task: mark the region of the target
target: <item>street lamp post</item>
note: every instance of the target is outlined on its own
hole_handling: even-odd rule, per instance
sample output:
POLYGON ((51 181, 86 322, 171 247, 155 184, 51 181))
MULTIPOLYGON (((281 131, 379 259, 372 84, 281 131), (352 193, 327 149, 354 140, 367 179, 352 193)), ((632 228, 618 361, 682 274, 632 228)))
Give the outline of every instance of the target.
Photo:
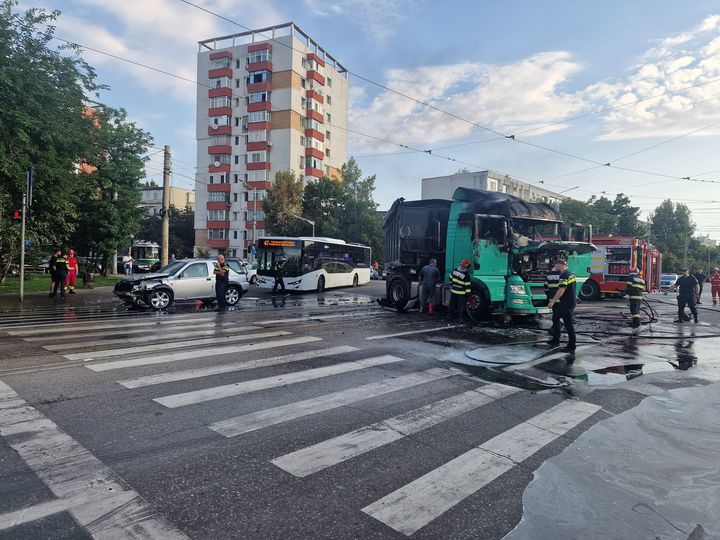
POLYGON ((312 225, 312 237, 315 237, 315 221, 310 220, 297 215, 292 213, 289 213, 289 215, 295 218, 306 222, 312 225))

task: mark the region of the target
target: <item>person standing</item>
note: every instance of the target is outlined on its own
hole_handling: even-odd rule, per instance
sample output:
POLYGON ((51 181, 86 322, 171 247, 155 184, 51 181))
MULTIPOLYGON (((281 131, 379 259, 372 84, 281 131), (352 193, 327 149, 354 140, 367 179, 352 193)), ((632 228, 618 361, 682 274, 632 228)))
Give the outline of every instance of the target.
POLYGON ((77 276, 79 271, 79 267, 78 260, 73 249, 70 249, 68 252, 67 262, 68 272, 66 279, 65 286, 65 290, 70 294, 75 294, 75 287, 77 276))
POLYGON ((218 306, 218 311, 225 311, 227 308, 226 293, 229 282, 230 267, 226 264, 224 255, 221 254, 217 256, 217 260, 214 266, 215 284, 216 299, 218 306))
POLYGON ((133 259, 130 254, 130 252, 123 257, 123 264, 126 277, 132 273, 133 259))
POLYGON ((634 328, 640 327, 640 306, 646 286, 645 281, 639 276, 639 272, 637 268, 632 268, 628 277, 626 292, 629 298, 629 305, 632 318, 630 325, 634 328))
POLYGON ((720 269, 716 267, 713 271, 710 278, 711 284, 711 292, 713 301, 713 305, 717 305, 718 297, 720 297, 720 269))
POLYGON ((549 301, 548 306, 553 309, 552 318, 552 326, 551 330, 552 338, 550 342, 551 347, 560 345, 561 329, 563 324, 568 335, 567 351, 574 352, 576 348, 576 337, 574 325, 574 310, 576 306, 576 277, 568 271, 568 263, 563 259, 558 259, 555 264, 555 270, 560 273, 558 283, 558 287, 554 295, 549 301))
POLYGON ((453 270, 450 276, 451 288, 451 294, 450 303, 447 316, 451 319, 463 320, 467 302, 467 297, 470 293, 471 289, 471 278, 469 272, 470 260, 464 259, 457 268, 453 270))
POLYGON ((698 268, 694 276, 697 281, 699 286, 699 290, 696 296, 696 304, 701 304, 701 297, 705 281, 706 281, 707 277, 705 273, 703 268, 698 268))
POLYGON ((272 295, 276 294, 278 288, 280 288, 283 295, 287 295, 283 277, 283 268, 285 263, 285 259, 279 258, 275 265, 275 279, 272 291, 272 295))
POLYGON ((65 255, 61 254, 54 260, 53 279, 53 292, 49 295, 52 297, 56 297, 59 289, 61 299, 65 297, 65 284, 68 273, 68 261, 65 255))
POLYGON ((677 280, 676 285, 678 292, 677 303, 678 301, 678 316, 674 323, 683 323, 685 319, 685 306, 689 308, 693 316, 695 323, 698 323, 698 315, 695 298, 699 297, 700 286, 696 278, 690 275, 688 268, 683 269, 683 275, 677 280))
POLYGON ((61 255, 61 249, 55 249, 52 256, 49 259, 48 264, 48 268, 51 280, 50 285, 49 291, 51 298, 53 295, 53 290, 55 282, 54 274, 55 262, 57 258, 61 255))
POLYGON ((429 263, 422 268, 418 274, 419 280, 419 288, 420 306, 419 310, 421 313, 427 308, 428 314, 432 315, 434 311, 435 296, 437 284, 440 282, 441 278, 436 259, 430 259, 429 263))

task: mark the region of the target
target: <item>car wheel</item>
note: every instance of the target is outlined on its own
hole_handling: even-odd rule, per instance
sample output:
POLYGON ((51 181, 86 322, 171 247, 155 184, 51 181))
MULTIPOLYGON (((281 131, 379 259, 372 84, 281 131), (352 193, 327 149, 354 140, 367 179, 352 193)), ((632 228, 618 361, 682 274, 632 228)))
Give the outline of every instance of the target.
POLYGON ((324 292, 325 288, 325 280, 324 276, 320 276, 318 279, 316 291, 320 293, 324 292))
POLYGON ((355 274, 353 278, 353 281, 352 286, 354 287, 358 287, 359 283, 359 279, 357 274, 355 274))
POLYGON ((579 295, 580 298, 585 301, 595 301, 600 299, 600 288, 597 283, 591 279, 587 279, 583 284, 580 290, 579 295))
POLYGON ((232 306, 236 305, 239 301, 242 295, 241 289, 233 285, 226 288, 225 299, 227 305, 232 306))
POLYGON ((172 303, 173 297, 171 292, 165 289, 158 289, 150 292, 147 297, 147 304, 152 308, 158 310, 165 309, 172 303))

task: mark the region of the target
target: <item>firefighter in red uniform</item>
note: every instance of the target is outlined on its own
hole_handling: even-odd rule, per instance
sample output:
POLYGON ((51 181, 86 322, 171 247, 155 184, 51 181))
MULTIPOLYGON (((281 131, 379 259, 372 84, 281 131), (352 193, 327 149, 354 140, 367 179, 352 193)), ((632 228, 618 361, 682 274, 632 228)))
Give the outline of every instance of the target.
POLYGON ((73 249, 70 249, 68 253, 67 262, 68 272, 65 284, 65 290, 70 294, 76 294, 74 290, 77 277, 79 269, 78 263, 78 259, 75 257, 75 253, 73 249))
POLYGON ((718 299, 720 296, 720 268, 714 268, 710 278, 711 284, 711 290, 713 305, 717 305, 718 299))

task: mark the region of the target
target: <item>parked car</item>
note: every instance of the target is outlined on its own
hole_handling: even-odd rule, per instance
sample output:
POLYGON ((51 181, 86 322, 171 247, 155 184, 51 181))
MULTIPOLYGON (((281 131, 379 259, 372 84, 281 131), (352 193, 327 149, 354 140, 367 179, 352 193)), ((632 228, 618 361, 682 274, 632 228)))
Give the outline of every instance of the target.
MULTIPOLYGON (((163 309, 178 301, 191 301, 200 300, 209 305, 215 300, 215 276, 213 272, 215 261, 210 259, 185 259, 167 265, 158 272, 132 275, 122 279, 115 285, 114 294, 127 303, 146 305, 154 309, 163 309)), ((236 305, 242 296, 249 288, 249 281, 243 267, 236 271, 230 263, 231 270, 225 300, 230 307, 236 305)))
POLYGON ((661 274, 660 281, 660 289, 663 291, 668 291, 672 292, 676 290, 676 286, 675 285, 677 281, 680 276, 677 274, 661 274))
POLYGON ((245 262, 244 265, 247 272, 249 281, 251 285, 257 285, 257 262, 249 263, 245 262))

